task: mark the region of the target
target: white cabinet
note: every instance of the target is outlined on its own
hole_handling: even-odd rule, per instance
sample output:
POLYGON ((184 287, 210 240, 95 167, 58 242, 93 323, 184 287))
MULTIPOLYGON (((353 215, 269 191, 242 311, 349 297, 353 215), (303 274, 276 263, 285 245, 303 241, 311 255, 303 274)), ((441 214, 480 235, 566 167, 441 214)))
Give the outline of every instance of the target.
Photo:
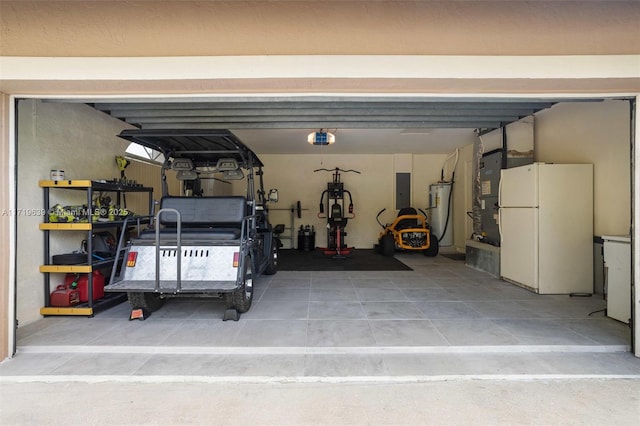
POLYGON ((606 274, 606 280, 605 287, 607 303, 607 316, 625 323, 629 323, 630 318, 631 296, 631 261, 630 238, 627 236, 603 236, 604 244, 604 258, 606 274))

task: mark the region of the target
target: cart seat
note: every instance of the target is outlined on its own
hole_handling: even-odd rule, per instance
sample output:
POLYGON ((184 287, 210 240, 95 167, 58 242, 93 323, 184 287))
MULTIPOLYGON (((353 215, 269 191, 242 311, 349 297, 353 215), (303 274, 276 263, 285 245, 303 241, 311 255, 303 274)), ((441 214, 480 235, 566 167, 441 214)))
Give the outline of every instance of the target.
POLYGON ((346 227, 349 218, 343 216, 341 204, 334 203, 331 207, 331 212, 328 221, 331 226, 337 226, 346 227))
MULTIPOLYGON (((181 241, 200 240, 236 240, 241 238, 241 229, 225 228, 182 228, 181 241)), ((160 238, 163 243, 173 242, 177 240, 177 228, 162 228, 160 231, 160 238)), ((156 235, 155 230, 145 230, 139 235, 138 239, 145 240, 154 240, 156 235)))
MULTIPOLYGON (((232 240, 241 238, 242 225, 247 209, 245 196, 189 197, 176 197, 168 196, 161 199, 161 209, 171 208, 180 212, 182 241, 207 239, 224 240, 232 240)), ((178 215, 171 211, 164 211, 159 214, 160 236, 162 241, 176 239, 178 215)), ((156 230, 147 230, 142 232, 139 238, 144 240, 155 239, 156 230)))
MULTIPOLYGON (((414 228, 419 228, 418 219, 413 218, 408 219, 401 219, 397 224, 395 228, 398 230, 414 228)), ((400 209, 397 216, 398 218, 402 216, 409 215, 417 215, 416 208, 406 207, 400 209)))

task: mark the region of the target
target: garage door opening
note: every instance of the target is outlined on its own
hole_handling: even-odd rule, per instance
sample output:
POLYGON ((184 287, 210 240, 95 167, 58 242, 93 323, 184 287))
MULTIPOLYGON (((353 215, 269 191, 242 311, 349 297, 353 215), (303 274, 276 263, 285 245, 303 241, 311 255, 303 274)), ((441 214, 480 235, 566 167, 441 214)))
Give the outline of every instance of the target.
MULTIPOLYGON (((432 259, 401 252, 395 256, 413 271, 316 273, 307 271, 285 271, 255 284, 259 296, 255 307, 235 325, 218 320, 221 304, 198 300, 172 302, 150 317, 148 322, 129 322, 126 303, 88 318, 52 317, 38 319, 43 296, 40 286, 39 257, 25 254, 39 244, 26 245, 24 241, 41 241, 40 218, 18 218, 18 348, 28 351, 43 346, 128 346, 140 344, 157 347, 185 346, 295 348, 304 347, 312 351, 366 346, 371 352, 403 347, 418 347, 427 352, 436 347, 502 346, 508 351, 531 346, 600 347, 611 350, 628 350, 631 344, 629 327, 604 315, 606 304, 602 292, 588 298, 563 295, 539 295, 502 281, 490 273, 467 267, 464 262, 442 256, 432 259), (72 336, 63 331, 67 328, 75 330, 72 336)), ((300 198, 310 209, 294 219, 294 229, 308 224, 322 230, 322 222, 315 222, 317 198, 326 185, 325 178, 307 174, 317 166, 359 168, 364 173, 349 180, 363 212, 350 226, 357 247, 371 249, 379 232, 373 216, 381 207, 394 208, 392 176, 408 163, 412 173, 411 203, 428 209, 428 185, 438 180, 443 160, 456 148, 461 150, 460 170, 454 190, 454 243, 451 253, 464 253, 473 225, 467 215, 471 182, 462 178, 471 162, 478 129, 466 115, 470 128, 434 128, 402 134, 411 124, 397 120, 402 101, 386 106, 389 120, 396 128, 362 129, 357 127, 338 129, 336 144, 313 151, 301 135, 323 123, 306 121, 281 129, 271 114, 251 122, 231 121, 217 109, 179 118, 175 109, 144 120, 123 113, 113 104, 79 102, 27 99, 18 101, 18 207, 27 208, 29 202, 42 198, 41 189, 27 176, 46 178, 50 169, 62 169, 73 179, 109 178, 119 172, 112 158, 127 149, 115 136, 122 130, 136 126, 211 126, 211 121, 233 131, 262 157, 270 178, 266 186, 280 188, 281 206, 294 205, 300 198), (34 164, 30 159, 43 148, 51 164, 34 164), (87 173, 86 161, 92 162, 92 173, 87 173), (71 119, 80 115, 83 126, 71 119), (28 122, 32 112, 37 120, 28 122), (382 135, 384 144, 374 140, 382 135)), ((607 230, 622 217, 630 225, 630 143, 629 101, 576 102, 553 99, 542 108, 525 114, 535 116, 536 161, 564 163, 596 163, 594 179, 594 237, 620 232, 607 230), (609 141, 605 156, 602 140, 609 141), (610 140, 620 141, 614 150, 610 140)), ((159 189, 155 167, 141 164, 127 169, 127 177, 159 189)), ((148 117, 159 105, 143 102, 126 102, 138 117, 148 117)), ((290 221, 289 211, 274 213, 273 223, 290 221)), ((251 104, 247 108, 276 108, 279 103, 251 104)), ((464 108, 459 104, 451 103, 457 117, 464 108)), ((344 99, 341 108, 356 108, 344 99)), ((497 119, 496 130, 508 124, 497 119)), ((71 241, 61 242, 59 248, 67 248, 71 241)), ((218 108, 233 106, 222 101, 218 108)))

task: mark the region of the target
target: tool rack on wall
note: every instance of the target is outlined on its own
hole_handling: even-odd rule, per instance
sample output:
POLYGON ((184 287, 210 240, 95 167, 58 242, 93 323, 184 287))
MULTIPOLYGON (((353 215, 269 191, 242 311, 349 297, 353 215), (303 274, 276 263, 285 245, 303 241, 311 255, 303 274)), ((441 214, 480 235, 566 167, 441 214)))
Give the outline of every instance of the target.
POLYGON ((91 317, 100 310, 107 309, 126 300, 126 293, 108 293, 102 298, 98 300, 93 300, 93 271, 113 267, 115 263, 115 257, 95 260, 93 250, 93 237, 95 232, 99 230, 116 229, 116 239, 124 230, 150 223, 154 213, 153 188, 126 184, 87 180, 66 180, 62 181, 43 180, 38 183, 44 191, 44 201, 45 221, 39 225, 44 234, 44 264, 40 266, 40 270, 44 275, 44 305, 40 310, 40 314, 45 316, 56 315, 86 316, 91 317), (148 193, 148 214, 129 217, 119 220, 96 221, 93 215, 89 214, 86 220, 74 222, 50 222, 49 213, 51 208, 50 201, 50 193, 51 189, 85 191, 88 209, 93 209, 93 199, 95 193, 113 193, 116 197, 116 206, 120 206, 126 192, 148 193), (88 301, 69 307, 60 307, 50 306, 51 278, 52 273, 64 274, 68 273, 87 274, 87 285, 88 301), (50 249, 51 231, 76 232, 86 232, 86 262, 70 265, 53 264, 50 249))

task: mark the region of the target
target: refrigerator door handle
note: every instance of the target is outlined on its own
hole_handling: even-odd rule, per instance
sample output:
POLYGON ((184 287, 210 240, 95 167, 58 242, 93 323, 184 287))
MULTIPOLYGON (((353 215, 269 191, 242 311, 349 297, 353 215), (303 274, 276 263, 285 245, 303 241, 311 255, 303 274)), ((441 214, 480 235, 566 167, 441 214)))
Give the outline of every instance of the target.
POLYGON ((502 188, 502 170, 500 171, 501 175, 499 180, 498 191, 498 227, 500 246, 503 242, 502 238, 502 217, 501 219, 502 213, 502 204, 501 200, 502 188))
POLYGON ((502 171, 501 173, 501 178, 499 179, 498 192, 498 206, 499 208, 502 207, 501 197, 502 187, 502 171))
POLYGON ((500 241, 500 245, 502 245, 502 225, 501 227, 502 222, 501 218, 502 212, 503 209, 499 207, 498 210, 498 229, 500 241))

